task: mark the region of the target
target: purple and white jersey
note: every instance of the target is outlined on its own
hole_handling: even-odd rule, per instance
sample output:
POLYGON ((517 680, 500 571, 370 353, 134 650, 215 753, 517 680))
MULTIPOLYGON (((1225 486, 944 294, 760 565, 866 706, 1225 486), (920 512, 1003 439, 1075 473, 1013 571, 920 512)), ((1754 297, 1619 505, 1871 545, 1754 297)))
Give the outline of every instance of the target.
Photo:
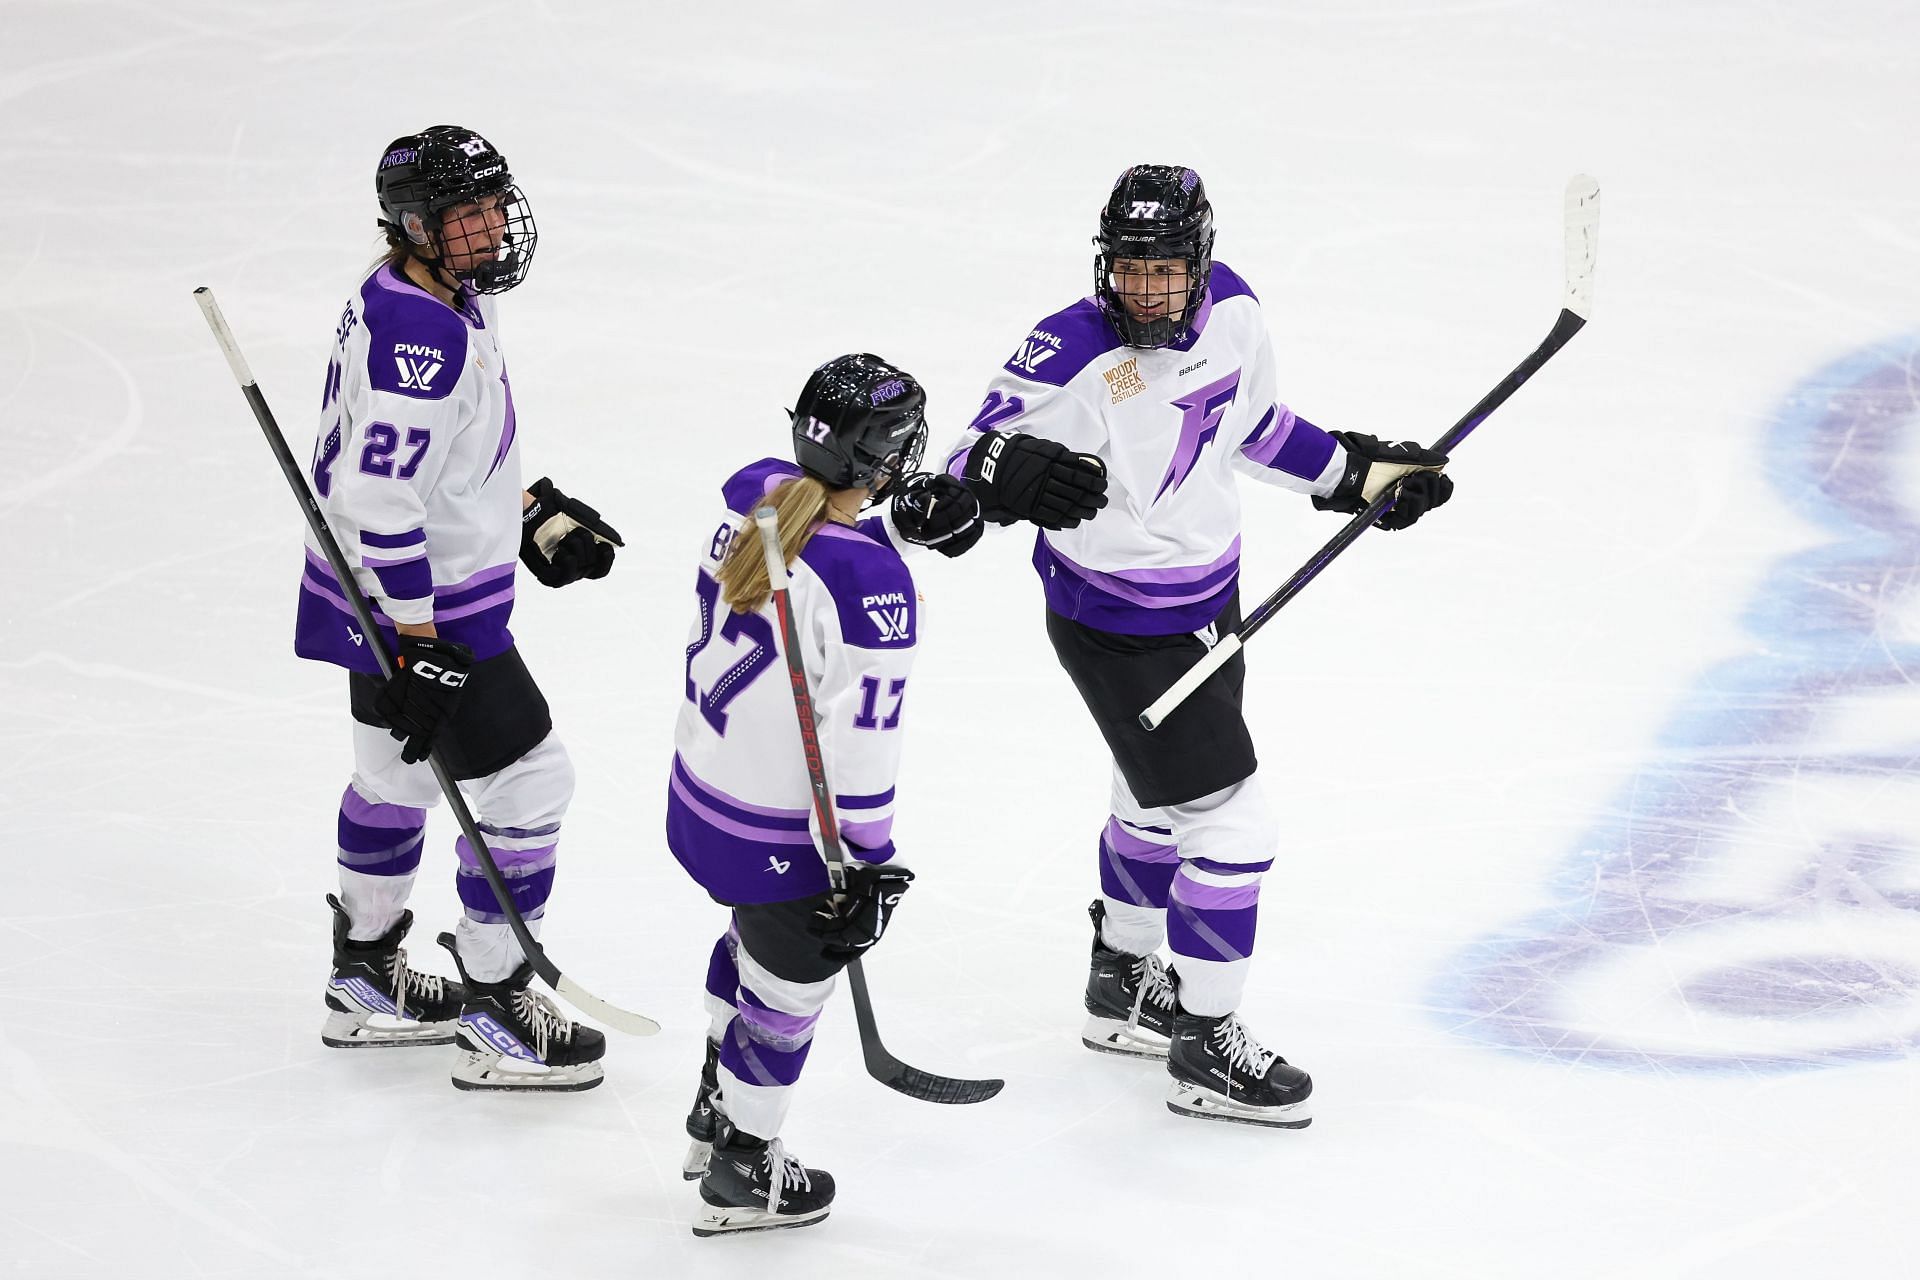
MULTIPOLYGON (((830 883, 815 841, 811 787, 771 599, 755 613, 735 614, 722 596, 716 574, 734 537, 758 538, 748 515, 775 486, 801 471, 791 462, 766 458, 739 471, 723 485, 724 506, 703 549, 696 578, 697 614, 689 633, 683 701, 676 726, 666 825, 669 848, 707 892, 728 903, 787 901, 826 891, 830 883)), ((918 633, 919 602, 911 574, 889 538, 885 517, 871 517, 852 527, 827 522, 815 532, 790 568, 789 592, 838 824, 848 856, 881 863, 894 856, 891 833, 907 683, 918 633)))
POLYGON ((1127 348, 1090 297, 1039 322, 992 381, 984 404, 948 460, 948 471, 960 476, 966 452, 986 430, 1031 434, 1101 458, 1108 473, 1108 506, 1075 529, 1039 532, 1033 556, 1051 611, 1094 628, 1125 634, 1170 634, 1200 630, 1215 619, 1237 584, 1241 521, 1235 471, 1296 491, 1325 497, 1336 486, 1345 456, 1333 438, 1276 401, 1273 352, 1258 302, 1248 285, 1218 261, 1188 337, 1169 348, 1127 348))
MULTIPOLYGON (((463 293, 456 311, 384 263, 368 276, 341 316, 327 376, 311 477, 325 516, 392 650, 395 623, 435 623, 439 636, 471 646, 477 660, 498 655, 513 643, 508 627, 519 546, 522 490, 514 408, 491 297, 463 293)), ((297 654, 372 673, 378 666, 323 554, 309 532, 294 643, 297 654)))

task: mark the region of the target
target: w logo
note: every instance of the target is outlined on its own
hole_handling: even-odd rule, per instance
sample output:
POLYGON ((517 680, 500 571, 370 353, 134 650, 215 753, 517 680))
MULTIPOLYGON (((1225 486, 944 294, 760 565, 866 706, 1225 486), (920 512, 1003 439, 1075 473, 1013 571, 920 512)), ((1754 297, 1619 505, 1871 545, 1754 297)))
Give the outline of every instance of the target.
POLYGON ((905 605, 890 609, 867 609, 867 614, 878 630, 880 639, 883 643, 906 642, 910 640, 909 630, 908 609, 905 605))
POLYGON ((400 389, 430 390, 431 381, 443 367, 442 363, 428 359, 414 358, 396 355, 395 361, 400 377, 400 389))
POLYGON ((1029 339, 1023 341, 1009 363, 1030 374, 1036 372, 1039 365, 1057 353, 1054 349, 1044 344, 1029 339))

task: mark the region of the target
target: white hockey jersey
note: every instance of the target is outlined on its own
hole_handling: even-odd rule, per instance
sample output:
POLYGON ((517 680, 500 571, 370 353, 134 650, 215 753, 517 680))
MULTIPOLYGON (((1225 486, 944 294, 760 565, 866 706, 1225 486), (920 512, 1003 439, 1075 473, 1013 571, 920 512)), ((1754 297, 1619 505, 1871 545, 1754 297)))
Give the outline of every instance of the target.
POLYGON ((946 464, 953 475, 961 476, 966 453, 986 430, 1031 434, 1101 458, 1108 475, 1108 507, 1074 529, 1039 532, 1033 556, 1051 611, 1091 627, 1124 634, 1170 634, 1200 630, 1215 619, 1237 585, 1241 519, 1235 471, 1303 493, 1326 496, 1339 481, 1345 455, 1332 437, 1277 402, 1272 349, 1258 301, 1243 280, 1217 261, 1191 331, 1178 345, 1149 350, 1126 347, 1090 297, 1040 322, 990 384, 985 402, 946 464))
MULTIPOLYGON (((424 291, 384 263, 368 276, 341 316, 326 382, 311 477, 326 518, 392 650, 393 624, 434 622, 439 635, 471 646, 477 660, 495 656, 512 645, 509 623, 519 546, 522 485, 513 402, 491 297, 463 293, 459 311, 424 291)), ((366 672, 378 670, 337 580, 309 532, 294 643, 298 654, 366 672)))
MULTIPOLYGON (((767 459, 740 470, 723 485, 725 508, 701 556, 696 580, 697 612, 687 651, 684 698, 676 725, 666 824, 669 849, 712 896, 729 903, 787 901, 826 891, 830 883, 815 841, 811 788, 772 601, 753 614, 734 614, 721 595, 716 573, 734 537, 758 538, 747 516, 776 485, 801 472, 792 462, 767 459)), ((851 527, 827 523, 812 536, 791 567, 790 600, 812 694, 828 783, 847 856, 883 863, 894 855, 891 834, 906 690, 918 632, 918 598, 909 570, 892 544, 883 515, 851 527)))

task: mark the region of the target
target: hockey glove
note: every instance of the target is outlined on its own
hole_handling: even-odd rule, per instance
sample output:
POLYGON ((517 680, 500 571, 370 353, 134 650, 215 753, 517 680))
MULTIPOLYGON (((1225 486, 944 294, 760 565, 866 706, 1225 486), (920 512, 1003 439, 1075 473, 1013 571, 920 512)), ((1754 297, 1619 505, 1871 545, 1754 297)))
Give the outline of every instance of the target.
POLYGON ((895 863, 871 864, 853 860, 846 864, 844 890, 830 891, 807 926, 821 940, 823 956, 858 957, 881 939, 894 911, 914 877, 913 871, 895 863))
POLYGON ((908 476, 897 488, 892 499, 892 519, 901 536, 909 542, 931 548, 948 557, 958 557, 973 547, 985 532, 978 499, 964 484, 948 475, 924 472, 908 476))
POLYGON ((404 742, 402 760, 410 765, 428 758, 435 733, 452 716, 473 665, 473 654, 466 645, 431 637, 401 635, 395 673, 375 695, 374 708, 387 725, 393 737, 404 742))
POLYGON ((1398 481, 1401 487, 1393 506, 1374 523, 1386 531, 1407 528, 1429 510, 1443 504, 1451 497, 1454 482, 1439 470, 1448 462, 1446 455, 1411 442, 1382 442, 1373 436, 1355 433, 1332 432, 1347 454, 1346 469, 1331 495, 1311 499, 1317 509, 1356 514, 1365 509, 1380 493, 1398 481))
POLYGON ((980 501, 983 516, 1001 525, 1024 519, 1049 530, 1073 528, 1105 506, 1107 481, 1103 464, 1093 455, 1073 453, 1056 442, 1025 435, 989 431, 968 452, 963 476, 980 501))
POLYGON ((523 511, 520 559, 544 586, 561 587, 585 578, 599 579, 609 572, 617 547, 625 545, 619 534, 589 506, 562 493, 544 476, 527 489, 533 500, 523 511))

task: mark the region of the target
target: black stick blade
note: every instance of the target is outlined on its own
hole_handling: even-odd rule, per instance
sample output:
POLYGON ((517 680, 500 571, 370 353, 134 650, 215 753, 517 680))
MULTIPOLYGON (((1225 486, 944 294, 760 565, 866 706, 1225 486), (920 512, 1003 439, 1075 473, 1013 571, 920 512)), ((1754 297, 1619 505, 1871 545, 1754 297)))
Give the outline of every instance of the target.
POLYGON ((1000 1093, 1005 1083, 1000 1079, 971 1080, 939 1076, 908 1065, 881 1050, 879 1054, 868 1054, 868 1070, 875 1079, 892 1089, 917 1100, 941 1104, 967 1105, 986 1101, 1000 1093))

